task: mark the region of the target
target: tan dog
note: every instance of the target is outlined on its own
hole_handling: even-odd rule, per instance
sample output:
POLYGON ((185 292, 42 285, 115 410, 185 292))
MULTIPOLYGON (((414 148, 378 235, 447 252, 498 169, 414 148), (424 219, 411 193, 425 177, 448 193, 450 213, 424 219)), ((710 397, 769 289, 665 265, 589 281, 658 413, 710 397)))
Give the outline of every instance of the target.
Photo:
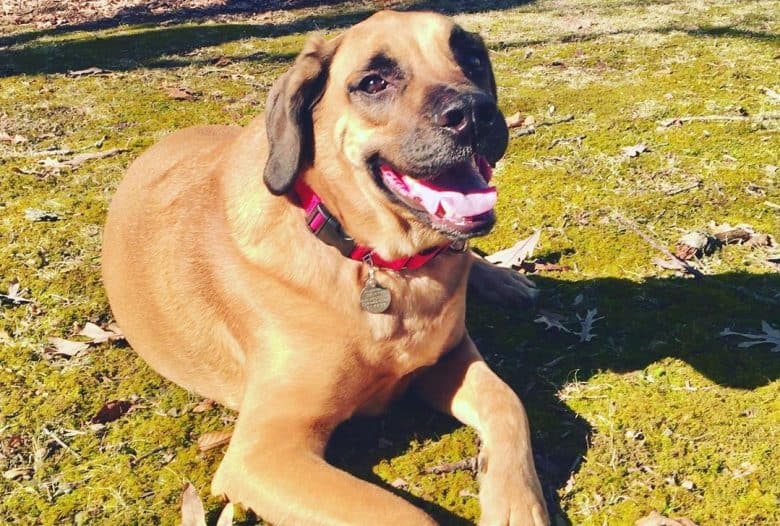
MULTIPOLYGON (((212 484, 213 492, 248 507, 274 524, 433 525, 431 517, 396 496, 326 464, 322 455, 333 428, 356 413, 377 413, 409 385, 429 404, 476 428, 481 438, 480 477, 481 523, 487 525, 541 525, 549 522, 535 469, 527 419, 517 395, 486 366, 464 327, 466 283, 475 256, 461 249, 464 240, 491 230, 495 193, 488 185, 490 166, 503 155, 509 134, 496 104, 496 90, 486 49, 479 38, 436 14, 380 12, 329 42, 312 37, 290 71, 272 87, 266 115, 245 127, 201 126, 177 132, 148 150, 130 168, 111 205, 104 233, 103 273, 113 312, 135 350, 157 371, 178 384, 239 412, 233 437, 212 484), (317 194, 331 214, 312 206, 307 190, 317 194), (315 235, 317 217, 330 225, 315 235)), ((524 287, 512 274, 477 261, 474 275, 483 287, 516 291, 524 287)))

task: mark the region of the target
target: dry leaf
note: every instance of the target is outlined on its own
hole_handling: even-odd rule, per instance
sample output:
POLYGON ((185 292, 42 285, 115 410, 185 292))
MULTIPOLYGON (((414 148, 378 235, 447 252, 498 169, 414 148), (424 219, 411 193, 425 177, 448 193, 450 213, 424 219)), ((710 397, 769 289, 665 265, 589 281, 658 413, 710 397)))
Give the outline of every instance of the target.
POLYGON ((632 158, 637 157, 641 154, 650 151, 646 144, 640 143, 633 146, 625 147, 621 148, 622 153, 628 157, 632 158))
POLYGON ((391 486, 398 489, 408 489, 409 485, 407 481, 402 478, 397 478, 390 483, 391 486))
POLYGON ((207 526, 205 519, 205 511, 201 500, 196 489, 191 483, 187 483, 184 489, 181 506, 182 518, 181 526, 207 526))
POLYGON ((27 208, 25 211, 25 217, 28 221, 37 222, 51 222, 56 221, 60 219, 56 213, 33 208, 27 208))
POLYGON ((21 135, 17 134, 12 136, 4 131, 0 131, 0 142, 6 142, 15 145, 28 142, 27 138, 21 135))
POLYGON ((225 56, 221 56, 223 57, 220 57, 216 60, 214 65, 217 67, 224 67, 233 63, 233 60, 230 58, 225 56))
MULTIPOLYGON (((187 483, 184 489, 181 506, 182 516, 181 526, 207 526, 205 509, 196 489, 191 483, 187 483)), ((229 526, 233 524, 234 512, 234 507, 232 503, 228 502, 221 512, 215 526, 229 526)))
POLYGON ((521 267, 525 271, 529 273, 538 272, 564 272, 572 270, 571 266, 554 263, 532 262, 524 262, 521 267))
POLYGON ((198 438, 197 443, 199 451, 203 452, 223 446, 229 443, 233 433, 233 429, 228 429, 226 430, 214 431, 205 433, 198 438))
POLYGON ((176 100, 183 100, 192 101, 197 98, 197 94, 194 92, 186 88, 174 87, 170 87, 166 89, 166 93, 169 98, 176 100))
POLYGON ((667 270, 672 270, 684 272, 688 271, 686 264, 678 259, 673 258, 665 259, 655 257, 652 261, 655 265, 667 270))
POLYGON ((770 88, 760 88, 760 92, 761 91, 765 94, 772 100, 776 102, 780 102, 780 93, 779 93, 775 91, 770 88))
POLYGON ((124 336, 116 325, 114 324, 108 326, 109 330, 105 330, 93 323, 87 322, 84 327, 79 333, 79 335, 90 338, 90 344, 97 344, 124 339, 124 336), (112 330, 112 327, 116 328, 116 331, 112 330))
POLYGON ((230 526, 233 524, 234 512, 234 507, 232 503, 228 502, 225 507, 222 511, 217 521, 216 526, 230 526))
POLYGON ((719 241, 715 238, 699 232, 693 231, 682 236, 675 247, 674 255, 681 260, 687 261, 696 257, 700 257, 713 253, 719 245, 719 241))
POLYGON ((723 329, 718 335, 722 337, 729 336, 740 336, 752 341, 741 342, 738 346, 740 348, 748 348, 757 345, 767 344, 774 346, 769 350, 772 352, 780 352, 780 329, 775 328, 762 319, 761 326, 763 333, 742 333, 733 331, 729 328, 723 329))
POLYGON ((754 233, 748 240, 744 245, 753 248, 771 247, 775 246, 775 242, 774 238, 770 235, 762 233, 754 233))
POLYGON ((105 403, 91 420, 92 423, 103 424, 114 421, 116 420, 129 411, 132 406, 131 402, 124 400, 113 400, 105 403))
POLYGON ((580 336, 580 342, 590 342, 596 334, 592 333, 593 324, 597 321, 602 319, 605 317, 596 317, 597 309, 589 309, 583 319, 578 313, 577 317, 581 324, 581 330, 573 334, 580 336))
POLYGON ((546 311, 540 311, 539 316, 533 321, 536 323, 541 323, 545 324, 545 329, 548 330, 552 328, 555 328, 562 332, 571 333, 572 331, 563 325, 564 316, 560 314, 546 311))
POLYGON ((665 517, 657 512, 653 511, 650 515, 636 521, 634 526, 697 526, 694 522, 686 518, 682 518, 672 519, 665 517))
POLYGON ((526 125, 527 117, 523 115, 519 112, 517 112, 512 115, 505 118, 507 128, 511 129, 519 127, 526 125))
POLYGON ((26 479, 31 477, 34 471, 32 467, 26 466, 22 467, 12 468, 3 472, 3 477, 7 480, 14 480, 22 478, 26 479))
POLYGON ((526 259, 532 256, 535 249, 540 239, 541 233, 541 229, 536 228, 531 236, 520 241, 510 248, 499 251, 484 258, 500 267, 509 268, 519 268, 526 259))
POLYGON ((752 474, 758 469, 755 465, 749 462, 745 461, 740 464, 739 468, 731 470, 732 478, 737 479, 743 478, 752 474))
POLYGON ((109 71, 102 69, 98 67, 91 67, 86 69, 78 70, 68 70, 68 76, 73 77, 80 77, 96 75, 101 75, 109 73, 109 71))
POLYGON ((31 303, 32 300, 21 296, 21 288, 18 280, 15 279, 11 281, 8 287, 7 294, 0 294, 0 304, 5 303, 13 305, 20 305, 24 303, 31 303))
POLYGON ((193 413, 200 413, 208 411, 215 407, 216 403, 214 400, 208 399, 204 399, 195 406, 192 410, 193 413))
POLYGON ((77 342, 55 337, 50 337, 48 340, 52 346, 44 349, 44 352, 55 356, 62 356, 71 358, 88 348, 88 344, 83 342, 77 342))

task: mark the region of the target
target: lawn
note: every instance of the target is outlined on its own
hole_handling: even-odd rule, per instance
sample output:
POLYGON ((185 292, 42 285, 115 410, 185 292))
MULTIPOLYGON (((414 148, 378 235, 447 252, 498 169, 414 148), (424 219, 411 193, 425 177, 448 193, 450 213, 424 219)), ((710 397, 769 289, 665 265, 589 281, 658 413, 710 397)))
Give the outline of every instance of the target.
MULTIPOLYGON (((311 30, 331 36, 383 6, 440 9, 484 36, 490 49, 503 113, 531 116, 534 124, 514 129, 509 149, 495 173, 499 196, 497 228, 473 245, 488 254, 542 229, 531 272, 542 293, 535 308, 513 309, 470 301, 469 329, 490 363, 519 393, 529 412, 539 469, 555 525, 630 525, 653 511, 705 525, 779 525, 780 519, 780 353, 769 344, 740 345, 755 340, 722 332, 761 334, 780 325, 780 1, 544 0, 540 1, 361 2, 222 15, 196 12, 48 28, 28 24, 0 26, 0 409, 0 524, 177 524, 182 486, 189 480, 199 491, 213 522, 223 505, 207 493, 222 450, 198 452, 197 437, 229 427, 236 416, 160 378, 119 340, 74 347, 49 338, 88 342, 79 332, 88 321, 105 327, 112 319, 100 279, 101 229, 108 203, 127 165, 147 147, 172 130, 203 123, 245 123, 261 112, 270 83, 288 67, 311 30), (694 231, 710 238, 726 225, 750 225, 745 242, 719 244, 681 264, 665 250, 682 254, 679 239, 694 231), (115 419, 97 415, 110 401, 120 401, 115 419), (582 331, 590 311, 592 331, 582 331)), ((329 455, 333 462, 426 508, 444 524, 471 524, 480 515, 473 472, 426 473, 426 468, 470 458, 477 448, 474 432, 407 399, 382 418, 349 422, 338 431, 329 455)), ((239 513, 241 523, 254 524, 253 517, 239 513)))

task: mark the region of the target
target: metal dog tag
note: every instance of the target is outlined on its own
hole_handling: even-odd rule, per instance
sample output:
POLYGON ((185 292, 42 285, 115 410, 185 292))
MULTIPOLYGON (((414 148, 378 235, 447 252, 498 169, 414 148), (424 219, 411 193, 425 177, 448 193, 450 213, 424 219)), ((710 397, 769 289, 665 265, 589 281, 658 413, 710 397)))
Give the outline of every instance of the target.
POLYGON ((378 285, 375 280, 369 279, 360 294, 360 302, 361 306, 365 311, 376 314, 385 312, 389 308, 391 301, 391 296, 390 291, 378 285))
POLYGON ((369 271, 368 278, 360 294, 360 304, 362 309, 368 312, 377 314, 385 312, 389 308, 391 301, 391 296, 390 291, 382 287, 376 282, 373 264, 369 255, 364 260, 369 266, 369 271))

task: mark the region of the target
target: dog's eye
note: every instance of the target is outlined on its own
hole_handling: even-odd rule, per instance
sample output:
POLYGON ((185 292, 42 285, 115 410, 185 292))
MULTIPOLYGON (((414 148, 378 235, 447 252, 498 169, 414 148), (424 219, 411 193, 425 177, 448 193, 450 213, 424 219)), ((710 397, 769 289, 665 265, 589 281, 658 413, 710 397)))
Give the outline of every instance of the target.
POLYGON ((385 90, 388 84, 387 81, 380 76, 375 74, 372 74, 362 79, 359 85, 359 89, 364 92, 370 94, 375 94, 385 90))

